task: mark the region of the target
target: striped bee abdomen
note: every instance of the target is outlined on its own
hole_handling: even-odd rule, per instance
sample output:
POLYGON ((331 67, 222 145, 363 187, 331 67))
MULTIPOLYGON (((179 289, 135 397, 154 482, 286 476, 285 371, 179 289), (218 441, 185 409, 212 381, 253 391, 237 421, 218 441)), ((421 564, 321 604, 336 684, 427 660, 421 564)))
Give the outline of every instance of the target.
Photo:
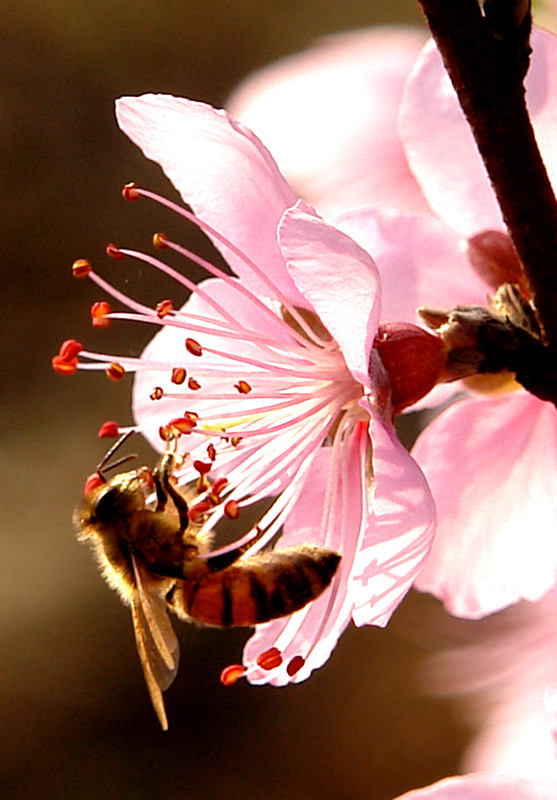
POLYGON ((330 584, 340 561, 340 555, 327 549, 308 545, 302 545, 285 550, 270 551, 241 559, 225 569, 210 573, 198 581, 188 580, 178 581, 169 602, 178 615, 188 617, 200 622, 223 627, 236 626, 248 626, 269 621, 295 612, 320 595, 330 584))

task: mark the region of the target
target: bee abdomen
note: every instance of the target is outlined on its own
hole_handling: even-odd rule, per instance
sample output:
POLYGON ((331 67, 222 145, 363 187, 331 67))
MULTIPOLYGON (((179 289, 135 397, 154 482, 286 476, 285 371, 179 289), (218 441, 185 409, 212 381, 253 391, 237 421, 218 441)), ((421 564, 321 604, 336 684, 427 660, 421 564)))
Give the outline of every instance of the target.
POLYGON ((293 613, 318 597, 329 585, 340 561, 340 556, 335 552, 319 547, 304 545, 289 550, 275 551, 242 559, 226 569, 209 574, 198 581, 180 581, 174 589, 171 602, 176 611, 203 623, 225 627, 234 626, 247 626, 265 622, 293 613))

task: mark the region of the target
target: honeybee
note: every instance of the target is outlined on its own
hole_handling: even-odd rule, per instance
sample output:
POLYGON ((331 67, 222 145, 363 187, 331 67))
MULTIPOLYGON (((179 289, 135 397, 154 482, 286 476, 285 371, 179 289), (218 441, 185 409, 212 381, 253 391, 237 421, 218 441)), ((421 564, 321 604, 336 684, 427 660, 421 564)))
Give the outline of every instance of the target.
POLYGON ((174 680, 178 668, 179 646, 167 612, 171 609, 179 618, 215 626, 251 626, 292 614, 319 596, 330 584, 341 558, 339 554, 321 547, 306 545, 248 555, 258 536, 243 544, 208 558, 207 543, 200 534, 201 523, 189 521, 187 499, 173 481, 178 435, 171 431, 167 436, 166 451, 153 471, 145 467, 106 478, 105 473, 132 457, 128 456, 107 467, 107 463, 129 434, 125 434, 108 452, 96 469, 97 485, 87 492, 73 515, 78 538, 91 544, 105 579, 131 609, 136 645, 152 703, 163 730, 169 729, 162 694, 174 680))

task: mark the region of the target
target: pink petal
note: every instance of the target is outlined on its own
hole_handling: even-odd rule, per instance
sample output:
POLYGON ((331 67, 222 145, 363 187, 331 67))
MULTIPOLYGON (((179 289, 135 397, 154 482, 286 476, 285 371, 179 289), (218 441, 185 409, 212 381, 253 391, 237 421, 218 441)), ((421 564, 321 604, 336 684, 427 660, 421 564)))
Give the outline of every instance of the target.
POLYGON ((472 399, 455 404, 429 425, 417 441, 413 454, 428 478, 437 507, 438 517, 437 536, 430 555, 416 583, 417 588, 437 595, 454 615, 475 618, 491 613, 520 599, 537 600, 555 583, 557 563, 557 502, 557 410, 522 391, 484 400, 472 399))
POLYGON ((383 202, 410 210, 426 210, 426 205, 419 189, 409 170, 395 128, 399 102, 405 80, 424 41, 423 31, 399 27, 386 27, 342 34, 321 41, 311 49, 273 64, 249 77, 233 94, 227 105, 233 114, 256 132, 271 150, 284 173, 304 198, 317 206, 322 213, 330 214, 370 202, 383 202))
POLYGON ((365 523, 364 486, 368 444, 367 426, 359 422, 337 458, 333 458, 332 448, 322 448, 314 460, 307 480, 299 500, 288 518, 280 546, 306 541, 318 543, 342 554, 342 560, 331 585, 319 598, 289 617, 258 626, 255 633, 247 643, 244 652, 244 664, 254 663, 258 655, 275 646, 282 652, 285 665, 294 657, 301 653, 306 659, 306 663, 298 673, 290 679, 284 667, 277 672, 267 673, 259 669, 250 674, 249 679, 252 683, 271 683, 278 686, 307 679, 313 670, 319 668, 328 659, 340 636, 350 620, 352 608, 351 589, 351 573, 365 523), (331 501, 333 513, 326 517, 325 510, 331 501))
POLYGON ((333 220, 334 224, 358 242, 367 252, 372 254, 380 273, 382 290, 382 320, 416 322, 416 308, 420 306, 449 309, 458 304, 485 304, 488 291, 486 286, 471 267, 465 253, 465 241, 452 229, 429 215, 413 214, 383 207, 368 206, 342 215, 333 220))
MULTIPOLYGON (((431 42, 426 45, 408 81, 401 105, 399 121, 399 131, 410 167, 431 207, 446 223, 465 235, 471 235, 483 229, 494 228, 504 230, 504 225, 484 168, 471 134, 437 50, 431 42)), ((557 48, 555 37, 540 29, 534 29, 532 40, 534 50, 527 80, 527 98, 532 114, 534 127, 547 168, 554 183, 557 178, 557 157, 554 146, 554 121, 557 104, 557 80, 556 76, 557 48)))
POLYGON ((429 488, 420 469, 398 440, 390 423, 382 422, 367 399, 361 403, 372 416, 371 438, 372 442, 373 498, 369 497, 370 513, 353 572, 354 623, 359 626, 366 624, 385 625, 409 589, 430 549, 435 529, 435 509, 429 488))
POLYGON ((398 798, 398 800, 555 800, 557 789, 555 785, 547 783, 540 783, 509 776, 486 773, 476 773, 463 776, 458 776, 445 779, 428 787, 408 792, 398 798))
MULTIPOLYGON (((184 201, 192 206, 196 214, 239 248, 263 270, 271 280, 294 300, 298 298, 285 268, 276 240, 276 229, 282 213, 296 201, 296 197, 279 171, 271 155, 254 134, 223 111, 205 104, 166 95, 147 94, 142 96, 121 98, 116 105, 117 120, 121 128, 143 151, 146 157, 157 162, 180 193, 184 201)), ((216 240, 215 242, 234 271, 259 293, 270 294, 268 285, 255 275, 248 265, 216 240)))
MULTIPOLYGON (((186 350, 185 341, 190 335, 203 346, 243 356, 261 358, 260 350, 248 340, 231 339, 215 334, 190 332, 187 328, 165 325, 156 334, 146 347, 141 356, 143 362, 157 362, 163 369, 142 368, 135 374, 132 401, 134 418, 141 427, 143 434, 154 448, 160 451, 164 445, 158 434, 160 426, 168 423, 169 419, 183 416, 189 402, 182 397, 177 400, 167 396, 160 402, 149 399, 154 387, 159 386, 166 392, 191 395, 191 409, 202 416, 219 410, 230 411, 234 404, 232 400, 204 399, 202 378, 202 390, 190 392, 185 384, 178 387, 171 382, 172 367, 186 367, 189 376, 196 377, 200 369, 219 368, 222 372, 222 392, 235 393, 234 383, 243 378, 251 381, 251 367, 230 361, 224 357, 206 352, 200 357, 193 356, 186 350)), ((251 302, 248 297, 234 291, 230 284, 218 279, 209 279, 199 283, 199 288, 233 314, 240 326, 255 332, 265 331, 266 336, 274 337, 280 342, 289 343, 288 327, 271 313, 267 314, 251 302)), ((191 295, 182 310, 187 313, 205 316, 217 322, 224 318, 206 301, 196 293, 191 295)), ((241 416, 245 416, 251 402, 250 395, 238 395, 238 403, 241 408, 241 416)), ((183 439, 189 450, 207 440, 193 434, 183 439)), ((209 382, 216 388, 217 370, 209 382)), ((259 407, 262 401, 256 401, 259 407)))
POLYGON ((310 302, 318 316, 339 345, 349 370, 358 382, 370 387, 369 364, 371 349, 378 325, 380 307, 378 271, 371 257, 347 236, 318 217, 310 207, 301 202, 284 214, 279 229, 279 243, 289 271, 300 293, 310 302))

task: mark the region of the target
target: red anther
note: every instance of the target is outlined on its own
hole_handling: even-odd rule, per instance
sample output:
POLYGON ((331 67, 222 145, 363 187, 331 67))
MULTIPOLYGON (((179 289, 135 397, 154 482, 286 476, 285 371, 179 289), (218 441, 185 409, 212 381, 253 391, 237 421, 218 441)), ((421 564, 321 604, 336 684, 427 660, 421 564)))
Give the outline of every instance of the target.
POLYGON ((101 477, 101 475, 97 472, 93 473, 86 479, 84 487, 84 496, 88 495, 90 492, 107 482, 101 477))
POLYGON ((224 513, 227 518, 234 520, 238 518, 240 514, 240 507, 236 500, 230 500, 225 503, 224 508, 224 513))
POLYGON ((211 506, 208 502, 202 501, 190 507, 188 511, 188 517, 191 522, 196 522, 204 515, 211 510, 211 506))
POLYGON ((107 301, 100 301, 93 304, 91 308, 91 317, 93 326, 99 328, 109 327, 111 321, 107 316, 111 310, 107 301))
POLYGON ((234 436, 230 438, 230 442, 233 447, 237 447, 240 443, 241 442, 243 437, 234 436))
POLYGON ((258 656, 256 660, 257 665, 263 669, 269 671, 278 667, 281 665, 283 660, 281 652, 275 647, 273 647, 258 656))
POLYGON ((182 434, 190 434, 196 426, 197 422, 190 417, 182 417, 178 418, 174 418, 169 421, 168 426, 176 430, 182 434))
POLYGON ((196 412, 187 410, 183 412, 185 417, 189 417, 194 420, 198 420, 200 415, 196 412))
POLYGON ((79 259, 74 262, 72 266, 72 272, 74 277, 78 278, 82 278, 87 277, 92 270, 92 268, 88 260, 84 259, 79 259))
POLYGON ((120 432, 118 424, 114 421, 106 421, 100 428, 98 432, 98 438, 114 438, 118 436, 120 432))
POLYGON ((251 385, 249 384, 244 380, 240 380, 237 384, 234 384, 234 388, 235 388, 242 394, 248 394, 252 389, 251 385))
POLYGON ((71 375, 75 373, 77 369, 78 362, 77 357, 69 361, 58 355, 53 357, 51 362, 53 368, 58 374, 65 375, 71 375))
POLYGON ((171 382, 177 385, 183 384, 187 376, 187 372, 185 368, 179 367, 175 367, 177 368, 173 368, 171 376, 171 382))
POLYGON ((59 357, 64 360, 69 362, 73 361, 76 357, 83 349, 82 344, 78 342, 74 339, 68 339, 62 343, 59 352, 59 357))
POLYGON ((218 477, 214 482, 211 488, 212 494, 218 497, 223 490, 229 483, 228 479, 224 477, 218 477))
POLYGON ((154 401, 159 400, 164 396, 164 392, 162 388, 160 387, 155 387, 150 395, 150 399, 154 401))
POLYGON ((112 243, 106 246, 106 251, 107 255, 112 258, 116 260, 121 260, 125 258, 125 254, 114 244, 112 243))
POLYGON ((191 377, 188 380, 188 388, 193 391, 199 390, 201 388, 201 384, 195 379, 191 377))
POLYGON ((125 200, 137 200, 140 196, 136 189, 136 185, 134 182, 130 182, 123 187, 122 191, 122 195, 125 200))
MULTIPOLYGON (((215 447, 213 443, 210 443, 207 448, 207 454, 211 461, 215 461, 216 457, 216 451, 215 447)), ((226 479, 222 479, 222 478, 218 480, 228 480, 226 479)))
POLYGON ((190 354, 199 357, 202 355, 202 348, 200 344, 195 340, 188 337, 185 343, 186 348, 190 354))
POLYGON ((112 362, 106 370, 106 373, 109 378, 114 381, 118 381, 122 379, 125 374, 125 370, 123 366, 116 362, 112 362))
POLYGON ((194 469, 201 475, 205 475, 209 473, 213 467, 212 463, 206 463, 198 460, 194 460, 193 465, 194 469))
POLYGON ((159 437, 165 442, 167 442, 172 433, 173 428, 169 425, 159 426, 159 437))
POLYGON ((162 319, 166 316, 172 311, 174 310, 172 302, 169 298, 158 302, 155 309, 158 317, 162 319))
POLYGON ((229 666, 222 670, 220 677, 221 683, 225 686, 229 686, 233 685, 241 678, 245 675, 245 670, 243 666, 238 664, 234 664, 229 666))
POLYGON ((287 674, 292 677, 303 667, 305 663, 305 659, 299 655, 297 655, 291 659, 286 668, 287 674))
POLYGON ((154 246, 158 249, 165 249, 167 246, 167 237, 162 233, 159 232, 154 234, 152 240, 154 246))

